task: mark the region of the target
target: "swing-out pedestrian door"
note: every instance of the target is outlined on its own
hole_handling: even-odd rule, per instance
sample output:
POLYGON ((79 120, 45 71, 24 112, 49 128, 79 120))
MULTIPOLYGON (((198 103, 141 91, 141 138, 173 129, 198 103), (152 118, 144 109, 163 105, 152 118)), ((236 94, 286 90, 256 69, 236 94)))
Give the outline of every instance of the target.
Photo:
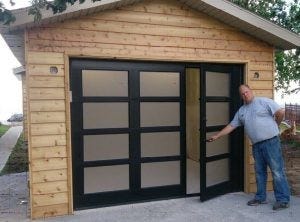
POLYGON ((244 138, 242 130, 238 129, 229 135, 223 137, 213 142, 206 142, 207 139, 227 125, 233 117, 235 113, 241 105, 238 88, 242 81, 243 74, 242 65, 236 65, 226 64, 222 65, 212 64, 201 64, 200 93, 200 179, 200 196, 202 201, 230 192, 243 190, 244 160, 243 150, 244 148, 243 144, 244 138))
POLYGON ((70 88, 72 92, 71 113, 72 135, 73 183, 74 209, 145 200, 181 196, 185 195, 185 107, 184 72, 184 64, 167 63, 135 62, 73 59, 70 62, 70 88))

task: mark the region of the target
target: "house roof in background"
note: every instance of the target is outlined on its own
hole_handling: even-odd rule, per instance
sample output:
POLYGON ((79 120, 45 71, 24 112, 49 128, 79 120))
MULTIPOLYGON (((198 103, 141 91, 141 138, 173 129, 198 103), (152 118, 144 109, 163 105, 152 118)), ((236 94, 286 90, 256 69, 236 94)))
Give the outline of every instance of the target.
MULTIPOLYGON (((300 36, 290 31, 240 7, 226 0, 177 0, 183 3, 194 9, 207 14, 219 20, 224 23, 234 27, 246 33, 270 44, 279 49, 291 49, 300 47, 300 36)), ((91 14, 102 11, 116 8, 136 3, 143 0, 105 0, 94 2, 86 0, 83 4, 76 3, 72 6, 70 6, 63 13, 53 14, 51 10, 42 10, 42 20, 37 23, 34 22, 33 17, 28 15, 29 7, 15 10, 12 11, 16 18, 15 22, 9 26, 0 26, 0 32, 19 61, 24 65, 24 39, 22 33, 26 28, 37 27, 44 24, 54 23, 91 14)))

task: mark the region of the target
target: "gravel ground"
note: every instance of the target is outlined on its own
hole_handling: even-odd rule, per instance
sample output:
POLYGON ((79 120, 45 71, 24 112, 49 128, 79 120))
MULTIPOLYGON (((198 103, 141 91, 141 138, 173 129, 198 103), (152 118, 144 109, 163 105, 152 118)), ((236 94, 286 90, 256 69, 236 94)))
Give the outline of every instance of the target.
POLYGON ((28 215, 29 209, 28 198, 29 200, 27 182, 28 177, 28 173, 19 173, 0 176, 0 221, 3 222, 25 221, 28 220, 29 222, 28 215))

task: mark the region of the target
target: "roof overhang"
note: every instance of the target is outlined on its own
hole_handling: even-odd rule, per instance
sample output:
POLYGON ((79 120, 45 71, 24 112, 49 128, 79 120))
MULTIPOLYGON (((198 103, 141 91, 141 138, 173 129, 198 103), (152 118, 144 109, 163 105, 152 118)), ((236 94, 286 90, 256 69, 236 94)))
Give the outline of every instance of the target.
POLYGON ((143 0, 103 0, 94 2, 94 4, 91 0, 87 0, 81 4, 77 1, 73 5, 69 5, 64 12, 60 13, 53 14, 52 10, 47 10, 45 9, 41 10, 42 18, 39 22, 35 22, 33 16, 28 14, 30 7, 23 8, 11 11, 17 20, 9 26, 0 26, 0 33, 4 33, 13 32, 24 29, 33 27, 37 27, 43 24, 55 23, 58 22, 91 14, 101 11, 112 9, 124 6, 138 2, 143 0))
POLYGON ((21 80, 22 79, 22 75, 26 74, 25 73, 25 67, 23 66, 19 66, 21 67, 13 68, 13 72, 15 76, 16 76, 18 80, 21 80))
MULTIPOLYGON (((222 22, 238 29, 249 35, 268 43, 278 49, 288 50, 300 47, 300 36, 292 32, 238 6, 226 0, 177 0, 183 3, 194 9, 207 14, 221 21, 222 22)), ((87 0, 82 5, 77 2, 73 5, 68 7, 67 10, 61 13, 53 14, 51 10, 42 10, 42 20, 38 22, 34 22, 33 16, 28 16, 29 7, 15 10, 12 11, 16 18, 15 22, 9 26, 0 25, 0 33, 1 33, 18 60, 24 65, 24 30, 28 28, 37 27, 44 24, 54 23, 91 14, 102 11, 116 8, 136 3, 143 0, 105 0, 94 2, 87 0)))
POLYGON ((190 0, 178 0, 184 3, 191 7, 209 15, 231 26, 235 27, 244 32, 255 37, 264 41, 276 47, 276 48, 286 50, 295 48, 300 47, 300 36, 278 25, 259 16, 228 1, 224 0, 200 0, 196 1, 190 0))

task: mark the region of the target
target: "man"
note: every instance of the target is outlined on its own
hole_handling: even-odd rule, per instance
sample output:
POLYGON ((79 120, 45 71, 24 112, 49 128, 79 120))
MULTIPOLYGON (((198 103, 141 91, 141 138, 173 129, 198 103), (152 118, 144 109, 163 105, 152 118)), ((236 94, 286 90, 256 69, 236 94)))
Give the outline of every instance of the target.
POLYGON ((273 206, 273 210, 277 210, 284 209, 289 207, 290 195, 289 187, 284 170, 284 165, 281 150, 278 125, 280 124, 284 116, 284 109, 281 109, 277 103, 270 99, 261 97, 254 97, 252 90, 246 85, 241 85, 239 88, 239 93, 244 102, 244 104, 236 113, 233 120, 224 128, 219 132, 208 139, 209 143, 231 132, 236 128, 242 125, 244 126, 245 130, 253 145, 253 155, 255 162, 255 168, 257 191, 254 199, 247 202, 248 206, 254 206, 266 203, 267 165, 270 169, 273 177, 273 185, 276 202, 273 206))

